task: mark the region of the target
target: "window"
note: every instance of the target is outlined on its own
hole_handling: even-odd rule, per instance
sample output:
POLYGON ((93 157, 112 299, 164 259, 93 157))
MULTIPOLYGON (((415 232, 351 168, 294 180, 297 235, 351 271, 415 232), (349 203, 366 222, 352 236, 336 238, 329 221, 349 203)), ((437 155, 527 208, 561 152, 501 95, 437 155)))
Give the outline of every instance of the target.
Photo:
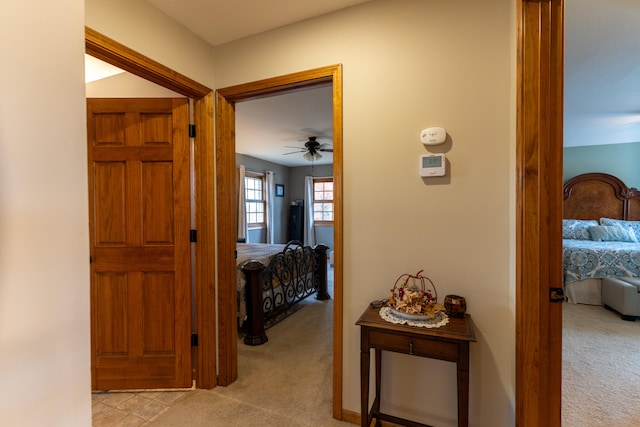
POLYGON ((334 218, 334 203, 333 178, 318 178, 313 181, 314 192, 313 190, 313 205, 314 223, 321 225, 332 225, 334 218))
POLYGON ((248 227, 265 227, 265 207, 264 176, 253 174, 245 176, 245 197, 246 207, 247 223, 248 227))

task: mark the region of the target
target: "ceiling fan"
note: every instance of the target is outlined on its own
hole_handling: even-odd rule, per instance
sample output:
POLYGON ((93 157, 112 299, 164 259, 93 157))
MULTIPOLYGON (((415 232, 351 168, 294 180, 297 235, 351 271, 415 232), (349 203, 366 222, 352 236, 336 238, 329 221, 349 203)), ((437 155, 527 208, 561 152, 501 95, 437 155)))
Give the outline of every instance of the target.
POLYGON ((296 148, 299 150, 283 154, 288 155, 298 153, 304 153, 303 157, 307 160, 312 162, 318 160, 322 158, 321 152, 333 152, 333 149, 331 145, 326 143, 321 144, 317 140, 317 136, 309 136, 307 141, 305 142, 304 147, 305 148, 299 147, 286 146, 289 148, 296 148))

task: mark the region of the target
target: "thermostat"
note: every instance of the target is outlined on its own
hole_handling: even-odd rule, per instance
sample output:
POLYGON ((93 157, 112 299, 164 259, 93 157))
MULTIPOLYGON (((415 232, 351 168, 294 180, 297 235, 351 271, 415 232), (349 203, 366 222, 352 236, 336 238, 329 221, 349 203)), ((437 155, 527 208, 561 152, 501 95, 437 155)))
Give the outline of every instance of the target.
POLYGON ((428 154, 420 155, 419 164, 419 173, 421 177, 431 177, 444 176, 446 173, 446 159, 444 153, 439 153, 437 154, 428 154))

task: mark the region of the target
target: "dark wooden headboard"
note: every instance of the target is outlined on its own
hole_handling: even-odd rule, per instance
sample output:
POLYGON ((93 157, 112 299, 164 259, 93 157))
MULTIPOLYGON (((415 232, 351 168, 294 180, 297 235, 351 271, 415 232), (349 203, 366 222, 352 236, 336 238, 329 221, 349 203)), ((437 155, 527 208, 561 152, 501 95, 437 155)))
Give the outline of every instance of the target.
POLYGON ((640 220, 640 191, 635 188, 629 188, 617 177, 602 173, 587 173, 575 177, 567 181, 564 186, 563 218, 570 219, 593 219, 598 220, 602 217, 627 220, 640 220))

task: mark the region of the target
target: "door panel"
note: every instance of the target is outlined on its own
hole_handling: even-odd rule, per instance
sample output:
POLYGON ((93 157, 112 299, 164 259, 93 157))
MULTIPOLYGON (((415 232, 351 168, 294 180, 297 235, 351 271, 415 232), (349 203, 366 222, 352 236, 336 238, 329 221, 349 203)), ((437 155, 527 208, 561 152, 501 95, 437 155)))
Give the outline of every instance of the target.
POLYGON ((174 240, 173 213, 171 208, 173 200, 172 193, 172 165, 168 162, 153 162, 143 164, 142 179, 143 222, 145 226, 143 230, 143 244, 148 245, 172 245, 174 240))
POLYGON ((103 162, 94 164, 94 204, 95 209, 94 216, 95 220, 94 225, 99 225, 95 230, 95 244, 101 246, 113 245, 124 246, 126 233, 124 209, 125 205, 125 162, 103 162))
POLYGON ((127 275, 120 273, 101 273, 94 276, 94 284, 95 298, 103 303, 98 304, 94 307, 95 315, 98 319, 110 319, 109 323, 105 323, 95 332, 96 348, 99 356, 122 356, 128 354, 128 336, 126 326, 128 322, 127 311, 126 309, 128 305, 126 283, 127 275))
POLYGON ((191 386, 191 286, 189 228, 190 218, 188 103, 187 99, 87 99, 91 247, 92 387, 98 390, 154 388, 182 388, 191 386))

